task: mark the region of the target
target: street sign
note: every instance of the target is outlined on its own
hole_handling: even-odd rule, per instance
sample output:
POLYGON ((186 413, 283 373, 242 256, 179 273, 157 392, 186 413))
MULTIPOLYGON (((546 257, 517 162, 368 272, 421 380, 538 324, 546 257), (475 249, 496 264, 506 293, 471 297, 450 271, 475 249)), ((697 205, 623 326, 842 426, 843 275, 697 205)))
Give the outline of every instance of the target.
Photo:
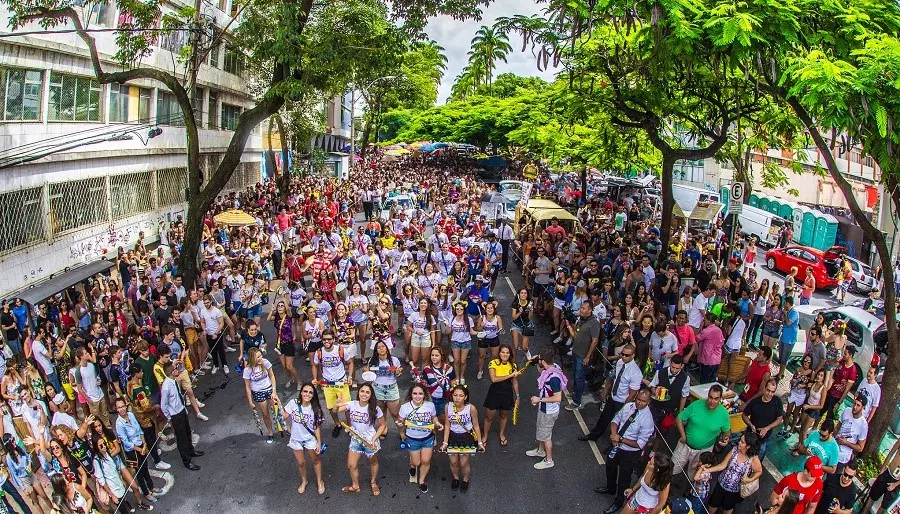
POLYGON ((728 204, 728 213, 738 214, 741 212, 745 193, 744 184, 739 182, 732 184, 728 204))

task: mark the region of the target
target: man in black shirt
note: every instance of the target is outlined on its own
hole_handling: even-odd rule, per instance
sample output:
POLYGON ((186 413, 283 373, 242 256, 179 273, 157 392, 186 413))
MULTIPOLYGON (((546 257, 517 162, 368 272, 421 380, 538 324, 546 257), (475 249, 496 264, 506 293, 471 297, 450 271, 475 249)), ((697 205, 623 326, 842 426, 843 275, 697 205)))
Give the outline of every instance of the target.
POLYGON ((154 317, 159 327, 169 326, 172 315, 171 310, 168 305, 168 297, 164 295, 159 298, 159 307, 156 308, 154 312, 154 317))
POLYGON ((828 474, 824 482, 823 492, 821 498, 817 504, 815 514, 852 514, 854 505, 856 498, 856 493, 853 480, 856 475, 858 466, 855 458, 851 459, 844 467, 841 474, 828 474))
POLYGON ((0 324, 4 332, 5 339, 14 353, 18 353, 20 335, 17 326, 17 321, 11 310, 11 300, 3 301, 2 313, 0 313, 0 324))
POLYGON ((705 290, 707 286, 714 277, 715 263, 708 256, 704 261, 703 265, 696 275, 696 286, 701 291, 705 290))
POLYGON ((751 399, 744 407, 742 418, 748 429, 759 435, 761 442, 759 457, 763 460, 771 431, 781 425, 783 421, 784 411, 781 399, 776 396, 777 384, 776 380, 770 378, 763 386, 763 395, 751 399))

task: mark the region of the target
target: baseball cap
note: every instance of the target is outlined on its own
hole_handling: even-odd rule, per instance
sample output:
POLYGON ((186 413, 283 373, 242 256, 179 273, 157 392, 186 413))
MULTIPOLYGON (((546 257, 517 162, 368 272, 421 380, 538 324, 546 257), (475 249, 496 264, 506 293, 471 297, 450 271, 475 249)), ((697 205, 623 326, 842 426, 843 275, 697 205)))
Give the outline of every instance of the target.
POLYGON ((805 466, 805 470, 811 474, 814 478, 820 478, 824 473, 822 462, 820 458, 816 456, 812 456, 806 460, 805 466))

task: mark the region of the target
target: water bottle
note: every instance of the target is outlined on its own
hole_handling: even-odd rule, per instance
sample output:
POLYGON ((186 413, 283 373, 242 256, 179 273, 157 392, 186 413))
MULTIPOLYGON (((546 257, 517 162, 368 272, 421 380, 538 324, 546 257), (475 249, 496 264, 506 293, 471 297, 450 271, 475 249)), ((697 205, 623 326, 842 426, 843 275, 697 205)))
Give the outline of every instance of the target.
POLYGON ((328 447, 327 443, 322 442, 324 443, 321 444, 319 455, 324 455, 326 452, 328 447))
POLYGON ((610 451, 608 456, 609 456, 610 459, 613 459, 615 456, 618 450, 618 446, 613 446, 610 451))

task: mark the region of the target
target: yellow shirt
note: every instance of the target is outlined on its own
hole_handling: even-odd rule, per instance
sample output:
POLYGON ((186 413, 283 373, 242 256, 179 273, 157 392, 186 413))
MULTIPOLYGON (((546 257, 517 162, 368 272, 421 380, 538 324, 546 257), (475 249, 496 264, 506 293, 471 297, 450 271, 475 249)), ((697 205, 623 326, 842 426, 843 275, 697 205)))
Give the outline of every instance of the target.
POLYGON ((393 249, 395 245, 396 238, 392 236, 388 237, 389 236, 385 236, 381 238, 381 240, 384 248, 387 249, 393 249))
POLYGON ((489 365, 489 369, 493 369, 495 372, 495 376, 500 377, 508 376, 512 374, 516 369, 516 364, 510 361, 504 364, 499 359, 495 359, 490 361, 489 365))

